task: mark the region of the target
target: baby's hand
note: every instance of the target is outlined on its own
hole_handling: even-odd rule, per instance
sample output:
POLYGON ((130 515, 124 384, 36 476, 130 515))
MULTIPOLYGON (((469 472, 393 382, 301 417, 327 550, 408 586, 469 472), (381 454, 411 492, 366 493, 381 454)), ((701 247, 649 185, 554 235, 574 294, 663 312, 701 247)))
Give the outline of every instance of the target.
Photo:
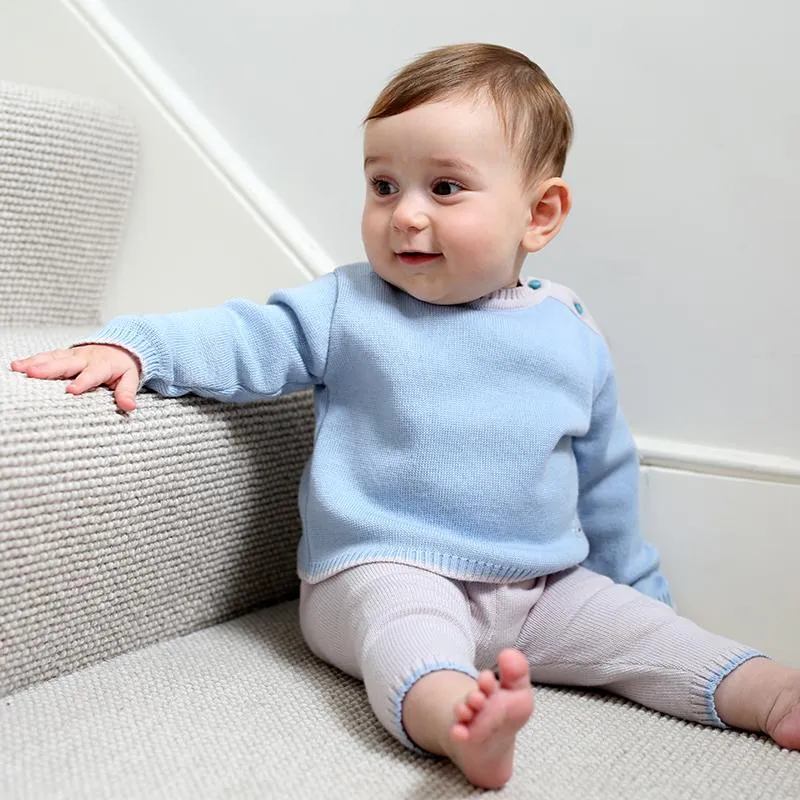
POLYGON ((140 374, 140 366, 137 359, 124 348, 113 345, 96 344, 78 346, 70 349, 54 350, 11 362, 11 369, 33 378, 48 379, 76 378, 66 388, 67 392, 77 395, 105 384, 113 390, 116 403, 122 411, 133 411, 136 407, 135 395, 138 389, 140 374))

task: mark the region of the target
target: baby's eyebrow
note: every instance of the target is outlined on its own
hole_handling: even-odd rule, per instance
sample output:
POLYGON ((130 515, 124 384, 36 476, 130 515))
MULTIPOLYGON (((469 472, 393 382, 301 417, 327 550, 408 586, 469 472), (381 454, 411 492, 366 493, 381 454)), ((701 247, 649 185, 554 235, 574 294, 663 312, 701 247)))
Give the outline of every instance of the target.
POLYGON ((470 173, 474 173, 477 171, 470 164, 462 159, 455 157, 441 157, 439 158, 431 158, 430 163, 435 166, 446 169, 454 169, 461 172, 470 173))
MULTIPOLYGON (((433 166, 440 168, 457 170, 464 173, 474 174, 478 171, 467 162, 457 157, 433 157, 427 160, 433 166)), ((384 156, 367 156, 364 160, 364 169, 375 163, 386 160, 384 156)))

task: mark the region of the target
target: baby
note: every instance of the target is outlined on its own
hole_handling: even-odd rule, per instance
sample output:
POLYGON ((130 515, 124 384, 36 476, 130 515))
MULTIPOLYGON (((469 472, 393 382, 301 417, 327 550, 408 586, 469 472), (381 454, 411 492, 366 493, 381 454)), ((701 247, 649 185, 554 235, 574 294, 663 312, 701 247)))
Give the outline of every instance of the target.
POLYGON ((374 713, 392 735, 416 752, 447 756, 477 787, 501 787, 512 775, 516 735, 534 711, 532 682, 598 686, 657 710, 700 723, 765 732, 784 748, 800 749, 800 672, 777 664, 748 647, 704 630, 674 612, 654 548, 642 539, 638 525, 638 458, 620 409, 610 352, 586 308, 569 289, 547 280, 519 281, 523 259, 555 238, 570 211, 571 193, 561 176, 572 133, 571 111, 542 70, 520 53, 496 45, 470 44, 434 49, 407 66, 383 90, 367 116, 364 139, 365 201, 361 231, 369 263, 347 265, 298 289, 276 292, 264 306, 239 299, 210 310, 115 318, 88 343, 15 361, 11 368, 35 378, 74 378, 66 389, 75 395, 106 384, 122 410, 133 412, 141 385, 171 397, 191 393, 229 402, 244 402, 313 387, 316 407, 315 446, 298 490, 303 529, 298 555, 301 629, 317 656, 363 681, 374 713))

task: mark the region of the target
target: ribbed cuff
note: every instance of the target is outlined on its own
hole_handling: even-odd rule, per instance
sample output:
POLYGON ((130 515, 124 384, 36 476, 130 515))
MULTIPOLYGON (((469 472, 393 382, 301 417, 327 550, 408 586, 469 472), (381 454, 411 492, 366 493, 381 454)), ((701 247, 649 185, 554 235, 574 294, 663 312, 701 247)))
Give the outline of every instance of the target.
POLYGON ((417 746, 408 735, 402 720, 402 707, 406 696, 413 686, 425 675, 438 671, 454 671, 463 673, 477 680, 478 672, 474 667, 465 666, 461 664, 446 662, 441 662, 425 665, 414 672, 406 681, 398 692, 395 704, 395 725, 401 742, 415 753, 431 757, 440 757, 417 746))
POLYGON ((139 376, 139 381, 137 387, 137 394, 142 388, 145 381, 143 364, 141 356, 131 348, 118 342, 104 338, 98 337, 94 337, 86 340, 82 340, 72 344, 71 347, 78 347, 90 345, 107 345, 119 348, 131 355, 137 361, 139 376))
POLYGON ((91 338, 78 344, 111 344, 127 350, 139 361, 140 367, 139 390, 154 377, 166 379, 168 383, 172 373, 171 361, 166 352, 162 352, 157 338, 143 316, 128 315, 115 318, 102 328, 91 338))
POLYGON ((714 672, 708 682, 705 692, 706 707, 709 719, 711 725, 725 729, 730 727, 722 721, 716 709, 715 696, 716 691, 723 679, 740 666, 747 661, 757 657, 767 657, 763 653, 756 651, 749 650, 738 654, 732 658, 714 672))

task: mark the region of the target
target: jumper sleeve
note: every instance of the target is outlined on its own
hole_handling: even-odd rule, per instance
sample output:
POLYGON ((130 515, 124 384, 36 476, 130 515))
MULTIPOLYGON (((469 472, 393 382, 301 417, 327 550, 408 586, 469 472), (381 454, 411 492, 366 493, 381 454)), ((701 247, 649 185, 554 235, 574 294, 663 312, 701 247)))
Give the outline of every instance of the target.
POLYGON ((238 298, 217 307, 160 315, 122 316, 115 318, 87 342, 117 344, 132 352, 142 364, 141 384, 163 395, 172 397, 192 393, 226 402, 244 402, 287 393, 324 383, 331 323, 336 302, 337 282, 335 274, 329 274, 301 287, 277 292, 263 305, 238 298))
POLYGON ((579 494, 578 509, 579 519, 591 547, 584 566, 609 577, 616 582, 632 586, 645 594, 672 605, 669 587, 659 568, 659 557, 655 548, 642 537, 639 526, 639 460, 634 441, 619 408, 615 373, 604 344, 598 366, 598 376, 593 401, 590 428, 585 436, 573 438, 573 448, 579 471, 579 494))

